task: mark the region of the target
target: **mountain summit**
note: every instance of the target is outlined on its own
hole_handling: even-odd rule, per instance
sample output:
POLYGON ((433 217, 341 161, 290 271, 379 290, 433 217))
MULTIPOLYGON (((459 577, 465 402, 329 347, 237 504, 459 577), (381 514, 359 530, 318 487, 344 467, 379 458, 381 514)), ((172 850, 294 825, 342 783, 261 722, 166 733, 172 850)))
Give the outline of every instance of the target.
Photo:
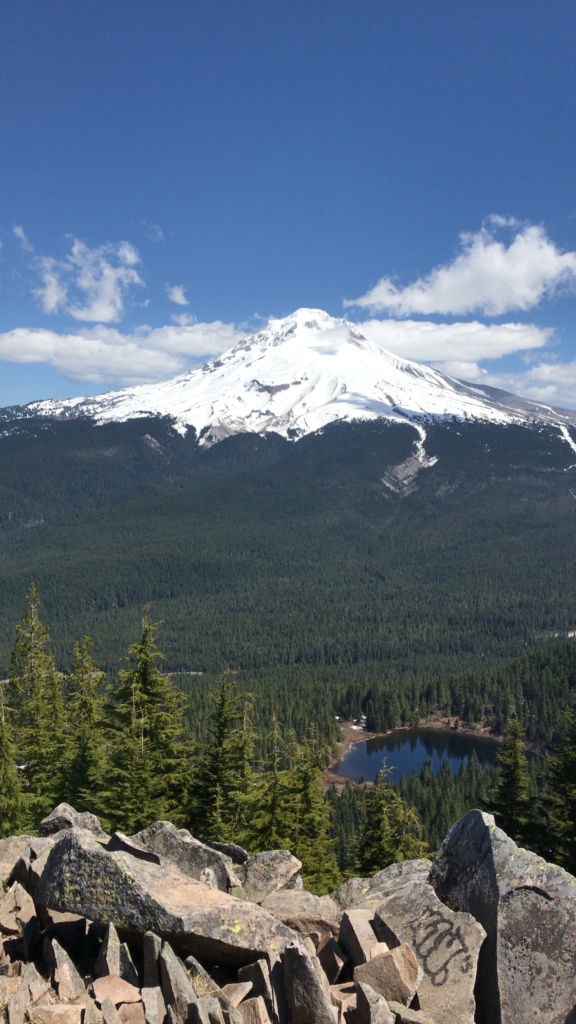
POLYGON ((559 424, 576 423, 576 412, 544 406, 492 388, 483 388, 463 383, 422 364, 398 357, 365 338, 359 326, 319 310, 302 308, 283 319, 271 319, 265 329, 247 337, 226 353, 184 374, 160 384, 141 385, 91 398, 35 402, 17 411, 16 415, 68 418, 87 415, 99 422, 120 421, 148 415, 170 415, 181 431, 192 425, 205 443, 212 443, 229 435, 244 432, 264 433, 273 431, 291 439, 315 431, 336 420, 375 419, 380 417, 399 422, 421 423, 436 420, 476 420, 503 423, 546 420, 559 424))

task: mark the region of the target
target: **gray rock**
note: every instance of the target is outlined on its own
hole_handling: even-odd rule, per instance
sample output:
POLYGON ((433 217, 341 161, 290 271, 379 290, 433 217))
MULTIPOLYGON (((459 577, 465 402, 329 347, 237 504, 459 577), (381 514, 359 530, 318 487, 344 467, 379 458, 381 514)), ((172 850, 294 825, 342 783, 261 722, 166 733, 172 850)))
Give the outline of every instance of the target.
POLYGON ((107 852, 115 852, 119 851, 126 852, 142 860, 159 865, 162 863, 159 855, 149 850, 138 842, 136 837, 129 837, 118 831, 115 831, 106 845, 107 852))
POLYGON ((370 960, 373 948, 377 945, 379 940, 372 925, 374 918, 373 912, 365 908, 355 907, 344 912, 340 923, 339 944, 344 950, 350 959, 353 966, 357 966, 370 960))
POLYGON ((50 985, 39 973, 32 963, 23 965, 20 984, 17 990, 8 1000, 6 1009, 8 1024, 24 1024, 25 1021, 34 1016, 34 1008, 39 1005, 44 1005, 51 1002, 50 985))
POLYGON ((271 963, 270 958, 264 958, 242 968, 238 972, 238 979, 242 981, 246 980, 252 983, 254 997, 261 997, 264 1001, 268 1016, 273 1024, 286 1024, 288 1017, 288 1011, 284 991, 284 973, 283 966, 279 958, 274 958, 271 963))
POLYGON ((386 999, 366 983, 358 982, 357 987, 357 994, 356 1013, 354 1018, 355 1024, 395 1024, 396 1016, 391 1010, 386 999))
POLYGON ((172 1007, 180 1021, 187 1022, 189 1006, 197 1001, 197 994, 182 963, 167 942, 163 943, 159 961, 162 992, 166 1005, 172 1007))
POLYGON ((143 937, 143 977, 144 987, 152 989, 159 987, 160 983, 159 957, 161 952, 162 944, 162 940, 152 932, 146 931, 143 937))
POLYGON ((289 1007, 291 1024, 336 1024, 337 1016, 331 1002, 329 985, 316 958, 310 956, 301 944, 297 942, 286 947, 283 958, 286 1001, 289 1007))
POLYGON ((416 859, 393 864, 377 873, 371 878, 352 878, 347 881, 331 894, 334 901, 342 910, 352 907, 362 907, 375 910, 383 899, 393 894, 397 889, 408 881, 419 880, 427 881, 432 864, 431 860, 423 859, 416 859))
POLYGON ((193 955, 189 955, 184 961, 184 965, 193 986, 198 996, 207 995, 216 995, 220 990, 218 985, 197 959, 193 955))
POLYGON ((11 882, 16 881, 23 885, 30 894, 34 896, 38 880, 48 855, 54 844, 54 840, 49 837, 29 837, 26 845, 23 849, 20 856, 14 866, 10 878, 11 882))
POLYGON ((117 975, 129 983, 135 986, 139 985, 138 975, 130 954, 128 947, 125 943, 121 943, 117 932, 113 924, 108 923, 103 942, 95 965, 94 972, 97 977, 107 975, 117 975))
POLYGON ((413 951, 409 945, 403 944, 376 957, 354 969, 354 978, 356 982, 366 983, 387 1000, 394 1000, 408 1006, 412 1001, 418 989, 423 977, 423 972, 417 961, 413 951))
POLYGON ((145 1024, 163 1024, 166 1016, 166 1006, 160 986, 154 986, 152 987, 143 987, 141 991, 142 1002, 144 1010, 145 1020, 145 1024))
POLYGON ((20 883, 14 882, 0 902, 0 931, 8 935, 23 935, 26 924, 36 917, 34 904, 29 894, 20 883))
MULTIPOLYGON (((10 837, 0 840, 0 883, 2 887, 6 886, 14 871, 15 866, 24 852, 31 842, 32 837, 26 835, 10 837)), ((22 878, 15 879, 22 884, 26 884, 22 878)))
POLYGON ((326 975, 329 982, 332 985, 338 982, 344 968, 349 961, 349 957, 334 938, 330 937, 321 943, 317 950, 317 955, 323 970, 326 975))
POLYGON ((476 989, 477 1019, 482 1024, 496 1024, 534 1020, 535 1007, 541 1008, 539 1024, 563 1023, 576 1000, 576 976, 572 937, 576 931, 576 879, 560 868, 519 847, 497 827, 491 815, 473 809, 453 826, 441 847, 430 874, 430 881, 440 899, 454 910, 471 913, 484 927, 487 937, 480 954, 476 989), (565 936, 566 952, 558 959, 558 945, 553 942, 548 951, 538 936, 565 936), (508 952, 512 935, 520 937, 523 926, 533 938, 518 942, 513 958, 508 952), (536 978, 529 997, 524 981, 530 974, 536 978), (512 896, 515 891, 532 891, 535 897, 512 896), (504 930, 500 938, 500 922, 504 930))
POLYGON ((270 1018, 263 998, 260 995, 249 999, 243 1002, 240 1007, 242 1018, 242 1024, 271 1024, 270 1018))
POLYGON ((117 1010, 115 1003, 108 997, 103 999, 101 1006, 101 1011, 104 1024, 123 1024, 117 1010))
POLYGON ((193 954, 212 963, 225 961, 232 965, 249 962, 267 950, 278 953, 294 938, 294 933, 261 908, 240 901, 216 889, 209 888, 182 874, 175 866, 164 861, 161 865, 152 864, 122 852, 107 852, 90 833, 73 827, 52 849, 38 889, 37 903, 56 909, 80 914, 94 921, 105 923, 111 921, 124 937, 152 931, 165 937, 180 952, 193 954))
POLYGON ((411 946, 425 975, 418 989, 419 1007, 439 1024, 474 1024, 475 1007, 474 990, 479 952, 486 935, 482 926, 470 914, 454 912, 442 904, 428 883, 419 880, 408 882, 384 902, 375 913, 375 931, 391 948, 405 942, 411 946))
POLYGON ((190 1014, 189 1018, 190 1024, 224 1024, 224 1019, 221 1007, 219 1002, 214 996, 204 996, 190 1007, 190 1014))
POLYGON ((66 803, 60 803, 38 826, 39 835, 43 837, 52 835, 75 826, 91 832, 100 837, 107 839, 107 835, 102 828, 99 819, 89 812, 78 812, 70 805, 66 803))
POLYGON ((328 896, 319 897, 303 889, 289 889, 277 891, 269 895, 261 902, 261 906, 286 925, 303 935, 317 934, 320 940, 325 940, 331 936, 337 936, 341 914, 332 899, 328 896))
POLYGON ((233 887, 241 884, 232 861, 228 856, 198 841, 186 829, 177 829, 171 822, 159 821, 130 838, 138 845, 154 854, 159 855, 176 864, 182 873, 198 881, 202 880, 207 869, 211 870, 217 888, 227 892, 233 887))
POLYGON ((255 903, 259 903, 272 893, 282 889, 293 888, 294 881, 298 877, 302 866, 301 862, 287 850, 276 850, 263 852, 249 858, 243 865, 238 867, 238 874, 247 899, 255 903))
POLYGON ((234 843, 224 843, 207 840, 205 845, 227 856, 236 864, 242 864, 246 862, 249 857, 248 852, 238 845, 234 843))
POLYGON ((75 999, 85 995, 85 986, 72 960, 55 939, 45 938, 43 947, 44 957, 47 963, 52 965, 54 969, 54 981, 57 988, 59 999, 63 1001, 75 999))
POLYGON ((396 1024, 435 1024, 435 1022, 423 1012, 405 1007, 400 1003, 390 1000, 389 1007, 395 1017, 396 1024))

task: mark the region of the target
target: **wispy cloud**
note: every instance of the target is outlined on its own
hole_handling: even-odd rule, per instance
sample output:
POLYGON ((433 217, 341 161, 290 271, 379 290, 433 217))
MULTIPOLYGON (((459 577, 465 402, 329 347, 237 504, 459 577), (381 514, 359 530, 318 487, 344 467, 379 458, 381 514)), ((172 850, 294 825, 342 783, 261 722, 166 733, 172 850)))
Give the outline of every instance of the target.
POLYGON ((185 293, 186 289, 183 285, 166 285, 166 293, 171 302, 181 306, 186 306, 190 304, 185 293))
POLYGON ((16 225, 13 229, 13 233, 16 238, 20 243, 23 249, 28 252, 34 252, 34 249, 32 245, 29 241, 21 225, 16 225))
POLYGON ((221 353, 246 336, 233 325, 216 321, 209 323, 196 323, 186 326, 142 327, 131 333, 125 333, 115 328, 103 326, 85 327, 75 332, 59 333, 46 329, 20 328, 0 334, 0 360, 23 364, 44 363, 53 367, 69 379, 88 383, 120 386, 146 382, 160 381, 189 369, 199 360, 221 353))
POLYGON ((165 238, 164 230, 158 224, 144 220, 141 223, 144 228, 147 237, 150 241, 158 243, 164 242, 165 238))
POLYGON ((139 254, 131 243, 124 241, 116 243, 108 242, 101 246, 92 248, 82 241, 72 237, 70 250, 64 259, 59 260, 50 256, 34 255, 31 264, 41 282, 32 292, 44 314, 64 313, 79 321, 107 323, 119 322, 122 318, 128 294, 131 288, 145 284, 138 269, 141 263, 139 254))
POLYGON ((450 263, 436 267, 428 275, 400 288, 391 277, 384 277, 366 294, 355 300, 345 300, 344 305, 365 308, 398 316, 419 315, 461 315, 477 313, 496 317, 511 311, 526 311, 534 308, 545 298, 550 298, 565 289, 574 291, 576 284, 576 252, 562 252, 548 237, 543 227, 536 225, 522 225, 513 219, 493 214, 479 232, 461 234, 460 251, 450 263), (507 243, 496 236, 505 231, 513 235, 507 243))

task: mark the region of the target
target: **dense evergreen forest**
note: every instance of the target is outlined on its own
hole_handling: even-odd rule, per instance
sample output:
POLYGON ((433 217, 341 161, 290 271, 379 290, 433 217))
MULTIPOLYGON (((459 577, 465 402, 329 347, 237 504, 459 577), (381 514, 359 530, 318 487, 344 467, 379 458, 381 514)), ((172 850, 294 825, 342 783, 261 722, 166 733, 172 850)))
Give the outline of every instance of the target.
MULTIPOLYGON (((72 679, 79 656, 78 638, 92 636, 91 663, 111 681, 124 679, 126 651, 138 634, 143 607, 149 602, 153 619, 161 620, 167 672, 184 697, 179 712, 184 737, 199 749, 210 741, 215 694, 221 693, 222 672, 231 671, 241 690, 252 693, 250 718, 256 770, 274 757, 274 721, 294 740, 293 752, 317 737, 314 757, 322 759, 339 736, 335 719, 364 716, 373 731, 448 715, 469 728, 481 723, 505 735, 513 718, 532 747, 541 751, 558 739, 576 687, 576 644, 565 639, 576 625, 574 454, 555 428, 452 423, 427 425, 426 452, 439 460, 406 488, 395 487, 394 468, 414 453, 415 429, 382 421, 334 425, 293 443, 276 436, 238 435, 205 449, 191 431, 182 437, 166 419, 147 419, 96 427, 91 421, 0 421, 0 676, 10 676, 15 631, 34 580, 53 633, 58 678, 72 679)), ((447 818, 486 798, 495 782, 472 769, 471 777, 409 780, 391 789, 421 816, 423 833, 404 831, 434 849, 445 831, 447 818)), ((357 835, 369 794, 351 788, 332 803, 332 828, 341 870, 357 862, 357 835)), ((283 772, 302 755, 283 753, 283 772)))

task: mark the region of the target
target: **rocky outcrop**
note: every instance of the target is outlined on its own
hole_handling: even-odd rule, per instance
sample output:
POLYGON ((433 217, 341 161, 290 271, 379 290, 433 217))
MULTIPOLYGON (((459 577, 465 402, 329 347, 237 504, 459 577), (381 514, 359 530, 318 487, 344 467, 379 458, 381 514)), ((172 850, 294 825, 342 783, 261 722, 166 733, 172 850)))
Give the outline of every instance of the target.
POLYGON ((431 870, 430 881, 441 901, 453 910, 471 913, 485 930, 487 937, 481 951, 476 988, 477 1011, 476 1020, 481 1024, 529 1024, 536 1021, 548 1024, 565 1024, 566 1016, 576 1002, 576 879, 560 868, 517 846, 504 832, 497 828, 491 815, 474 809, 453 826, 442 846, 431 870))
POLYGON ((390 866, 369 879, 350 879, 330 897, 320 897, 301 889, 300 862, 287 851, 270 851, 252 856, 233 844, 207 846, 168 822, 158 822, 134 836, 106 835, 88 814, 91 829, 79 828, 77 812, 65 805, 49 816, 45 837, 13 837, 0 843, 0 866, 7 888, 0 901, 0 1015, 7 1024, 336 1024, 566 1024, 576 1016, 576 879, 517 846, 495 826, 491 816, 472 811, 453 827, 434 862, 420 860, 390 866))

